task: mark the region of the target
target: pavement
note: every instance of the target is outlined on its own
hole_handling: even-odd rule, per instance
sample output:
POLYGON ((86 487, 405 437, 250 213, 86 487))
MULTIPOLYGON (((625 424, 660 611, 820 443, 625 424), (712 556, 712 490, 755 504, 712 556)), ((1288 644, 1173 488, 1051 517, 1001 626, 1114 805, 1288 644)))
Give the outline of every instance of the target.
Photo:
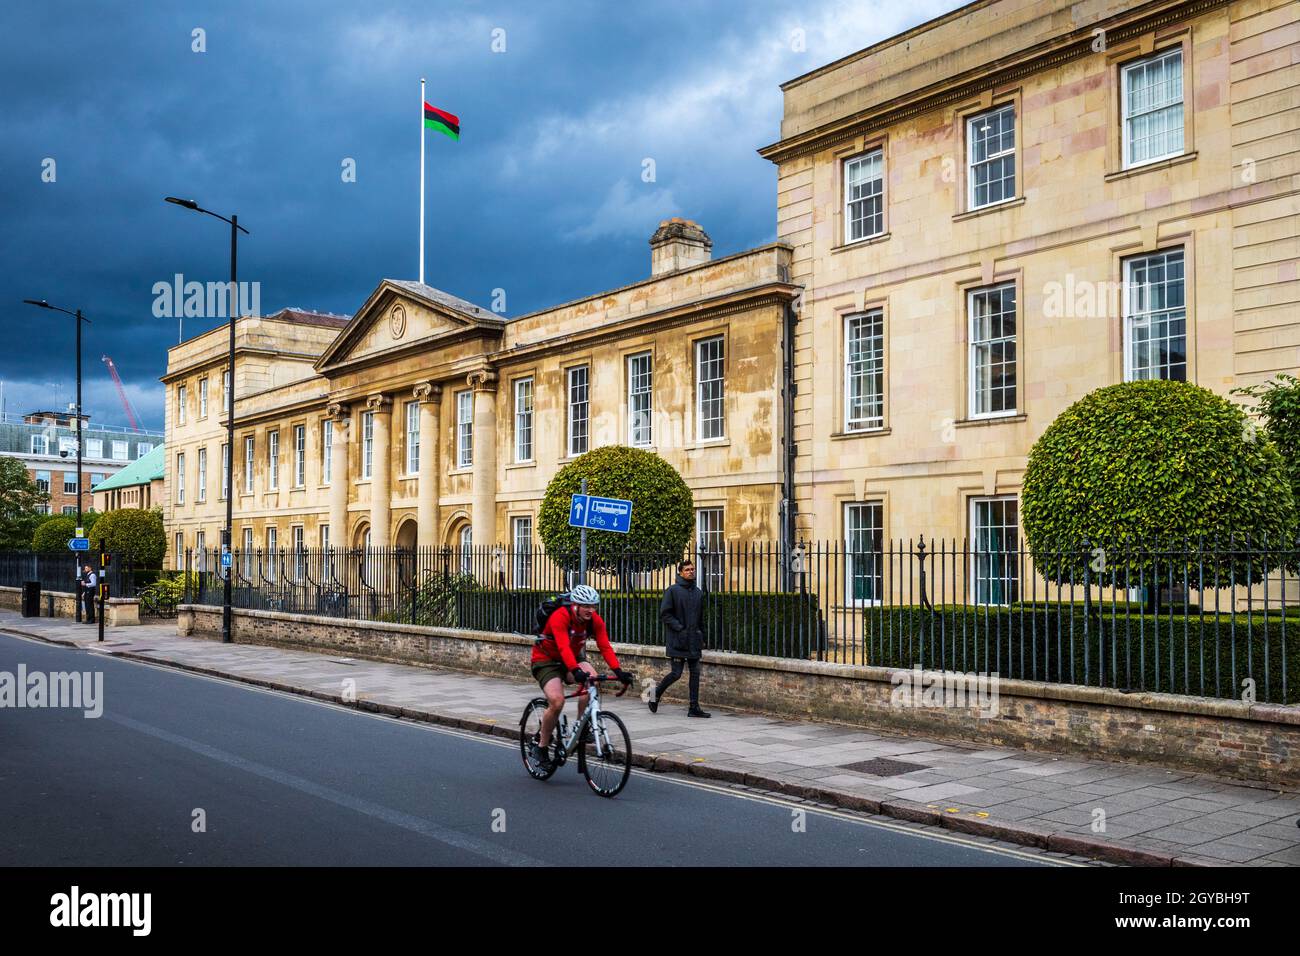
MULTIPOLYGON (((1070 856, 1142 866, 1300 866, 1300 794, 1268 785, 1141 764, 1074 758, 871 731, 833 724, 773 718, 712 708, 712 720, 688 719, 683 706, 666 701, 655 716, 639 700, 629 697, 606 702, 628 725, 638 766, 656 771, 681 773, 1070 856)), ((357 706, 362 709, 516 739, 521 708, 538 692, 533 682, 263 646, 232 644, 178 635, 172 622, 110 629, 98 651, 357 706)), ((26 619, 11 611, 0 611, 0 630, 60 644, 94 646, 96 634, 89 626, 58 618, 26 619)), ((701 698, 708 709, 706 665, 701 698)))

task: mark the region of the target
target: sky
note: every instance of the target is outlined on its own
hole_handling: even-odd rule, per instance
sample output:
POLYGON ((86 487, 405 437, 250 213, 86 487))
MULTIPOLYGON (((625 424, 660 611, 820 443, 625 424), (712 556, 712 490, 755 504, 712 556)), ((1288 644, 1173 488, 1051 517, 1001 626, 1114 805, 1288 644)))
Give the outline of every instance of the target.
POLYGON ((111 356, 143 426, 161 430, 166 348, 223 320, 156 316, 155 283, 229 279, 229 226, 162 201, 168 195, 192 198, 248 228, 239 245, 239 279, 257 283, 262 315, 289 306, 351 315, 384 277, 414 279, 418 272, 420 76, 431 104, 461 117, 461 140, 426 133, 426 282, 491 309, 495 295, 512 317, 648 277, 650 236, 662 218, 693 218, 710 233, 715 258, 775 240, 775 168, 755 151, 779 139, 782 82, 953 9, 958 0, 739 2, 366 2, 233 0, 227 2, 6 0, 0 8, 0 333, 4 411, 12 415, 75 401, 74 321, 21 303, 28 297, 84 313, 83 404, 93 423, 128 423, 102 357, 111 356))

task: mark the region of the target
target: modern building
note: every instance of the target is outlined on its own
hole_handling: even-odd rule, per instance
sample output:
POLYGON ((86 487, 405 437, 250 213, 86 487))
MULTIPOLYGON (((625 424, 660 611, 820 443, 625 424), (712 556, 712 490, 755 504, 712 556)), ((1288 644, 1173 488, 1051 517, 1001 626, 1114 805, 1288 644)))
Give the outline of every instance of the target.
MULTIPOLYGON (((75 515, 77 508, 77 484, 76 417, 75 406, 70 412, 38 411, 19 416, 4 416, 0 424, 0 455, 19 459, 40 488, 51 495, 45 512, 75 515)), ((82 415, 82 469, 87 491, 82 500, 83 510, 91 510, 92 496, 88 491, 162 444, 162 432, 90 424, 88 415, 82 415)))
POLYGON ((980 0, 785 83, 781 139, 759 151, 778 168, 777 238, 793 247, 791 281, 805 288, 795 347, 795 481, 800 535, 857 542, 938 535, 997 550, 1019 533, 1019 491, 1030 446, 1059 413, 1090 390, 1130 379, 1165 378, 1191 381, 1220 393, 1300 368, 1300 5, 1286 0, 980 0))
MULTIPOLYGON (((349 320, 293 310, 238 322, 236 355, 235 548, 241 550, 536 543, 536 517, 546 485, 562 465, 600 444, 625 444, 656 451, 677 468, 694 491, 700 532, 719 544, 726 535, 770 540, 778 536, 786 484, 781 343, 796 288, 787 281, 789 249, 778 243, 713 260, 709 236, 694 222, 669 219, 652 236, 649 279, 511 320, 418 282, 384 279, 349 320)), ((220 327, 169 350, 165 521, 174 555, 219 545, 227 484, 221 467, 225 438, 222 396, 228 333, 220 327)))
POLYGON ((126 508, 147 509, 161 505, 163 498, 165 447, 159 443, 150 451, 130 465, 91 488, 94 511, 101 513, 126 508))

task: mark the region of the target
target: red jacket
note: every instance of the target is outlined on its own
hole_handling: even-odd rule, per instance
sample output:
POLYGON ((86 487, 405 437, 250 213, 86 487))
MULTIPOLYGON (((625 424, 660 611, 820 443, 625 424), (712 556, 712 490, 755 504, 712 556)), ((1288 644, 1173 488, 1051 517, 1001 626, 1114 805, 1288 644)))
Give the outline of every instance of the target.
POLYGON ((593 611, 590 623, 581 628, 566 606, 561 606, 550 617, 543 631, 542 639, 534 644, 530 661, 534 664, 547 661, 562 661, 570 671, 578 668, 577 656, 582 653, 587 639, 593 636, 602 655, 611 669, 618 669, 620 665, 608 638, 605 623, 599 614, 593 611))

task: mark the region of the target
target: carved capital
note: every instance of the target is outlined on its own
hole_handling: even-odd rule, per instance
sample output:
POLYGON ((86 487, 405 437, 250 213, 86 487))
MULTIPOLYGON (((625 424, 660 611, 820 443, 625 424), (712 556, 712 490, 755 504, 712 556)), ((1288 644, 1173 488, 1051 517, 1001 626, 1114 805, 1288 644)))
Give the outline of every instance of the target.
POLYGON ((495 371, 488 369, 481 369, 470 373, 467 377, 468 384, 474 391, 491 392, 496 391, 498 377, 495 371))
POLYGON ((382 413, 390 411, 392 404, 392 400, 390 396, 379 393, 370 395, 366 399, 366 407, 367 411, 382 413))
POLYGON ((440 385, 427 382, 423 382, 414 386, 413 391, 413 396, 418 402, 425 403, 440 404, 442 396, 442 386, 440 385))
POLYGON ((349 417, 350 409, 348 405, 340 402, 332 402, 327 405, 327 417, 332 420, 338 422, 343 422, 347 421, 349 417))

